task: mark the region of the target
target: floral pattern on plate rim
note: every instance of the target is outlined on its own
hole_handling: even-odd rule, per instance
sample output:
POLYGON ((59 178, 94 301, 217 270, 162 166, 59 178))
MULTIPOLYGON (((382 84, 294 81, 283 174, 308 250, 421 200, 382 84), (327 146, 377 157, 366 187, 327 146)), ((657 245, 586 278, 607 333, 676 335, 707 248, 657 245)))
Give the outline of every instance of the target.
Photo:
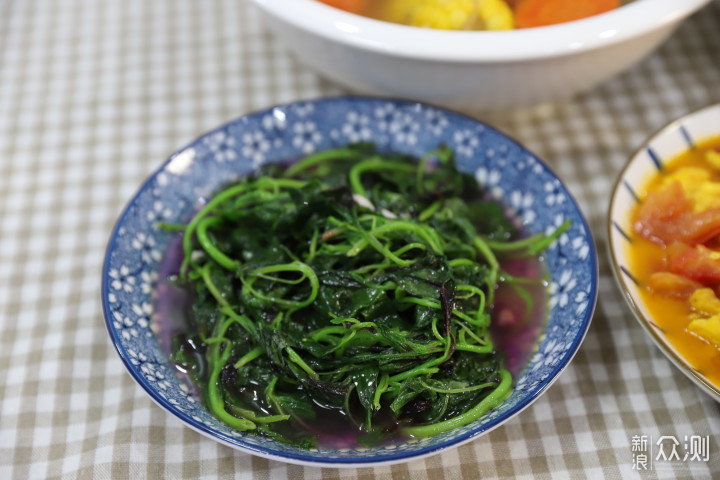
POLYGON ((588 329, 597 294, 597 264, 595 248, 585 220, 564 185, 541 161, 514 141, 494 129, 468 117, 419 103, 355 97, 343 97, 287 104, 244 116, 200 137, 174 155, 151 176, 132 199, 117 224, 109 244, 103 272, 103 301, 107 327, 117 350, 133 377, 161 406, 201 433, 245 451, 293 462, 319 465, 368 464, 405 460, 455 446, 493 428, 519 412, 541 394, 573 357, 588 329), (238 179, 264 163, 293 160, 306 154, 359 141, 372 141, 382 150, 398 151, 419 156, 443 143, 454 149, 459 170, 469 172, 532 233, 549 232, 570 218, 572 227, 549 246, 545 256, 550 273, 550 312, 547 327, 537 350, 516 383, 514 392, 502 405, 472 424, 436 437, 399 445, 364 450, 315 452, 284 445, 269 439, 234 431, 211 416, 177 376, 160 349, 153 333, 153 296, 159 263, 170 235, 156 228, 158 221, 186 222, 199 204, 221 186, 238 179))

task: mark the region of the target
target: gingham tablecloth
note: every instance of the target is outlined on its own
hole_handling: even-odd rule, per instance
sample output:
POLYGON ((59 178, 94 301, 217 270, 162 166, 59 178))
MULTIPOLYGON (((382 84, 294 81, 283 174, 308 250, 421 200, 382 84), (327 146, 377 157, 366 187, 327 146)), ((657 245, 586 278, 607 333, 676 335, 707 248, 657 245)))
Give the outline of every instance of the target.
POLYGON ((569 186, 591 224, 600 257, 599 303, 589 332, 574 361, 547 393, 520 415, 488 434, 456 449, 410 463, 357 470, 317 469, 270 461, 238 452, 195 433, 155 405, 126 372, 108 339, 100 306, 100 272, 106 243, 117 215, 145 177, 173 151, 214 126, 250 111, 286 101, 346 93, 293 60, 275 40, 260 29, 257 13, 244 0, 1 0, 0 5, 0 479, 99 479, 154 478, 321 479, 636 478, 708 478, 720 476, 720 408, 669 363, 633 318, 613 282, 606 255, 605 217, 613 181, 628 157, 650 133, 679 115, 720 100, 720 2, 716 1, 686 22, 661 49, 631 70, 588 93, 565 102, 499 115, 475 115, 520 140, 547 162, 569 186), (650 444, 664 435, 682 442, 692 436, 709 439, 707 460, 651 461, 648 470, 638 470, 637 453, 643 438, 650 444))

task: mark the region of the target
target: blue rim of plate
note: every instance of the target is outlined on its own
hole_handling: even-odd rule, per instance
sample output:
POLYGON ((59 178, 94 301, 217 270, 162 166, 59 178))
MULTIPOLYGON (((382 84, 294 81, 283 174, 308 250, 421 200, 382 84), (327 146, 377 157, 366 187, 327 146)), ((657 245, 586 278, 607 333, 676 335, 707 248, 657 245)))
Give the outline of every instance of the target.
MULTIPOLYGON (((364 466, 395 463, 421 458, 451 447, 456 447, 494 429, 526 408, 554 382, 576 354, 588 330, 597 301, 598 271, 596 247, 586 220, 572 195, 549 167, 518 142, 492 127, 476 119, 446 109, 412 101, 370 97, 340 96, 287 103, 254 112, 230 121, 200 136, 173 154, 145 180, 122 211, 111 233, 103 263, 101 293, 106 327, 115 348, 130 375, 160 407, 172 414, 192 429, 225 445, 266 458, 299 464, 326 467, 364 466), (583 270, 582 289, 577 287, 576 296, 584 298, 570 322, 575 332, 572 341, 565 345, 552 344, 547 346, 550 356, 558 361, 543 374, 543 378, 526 387, 527 393, 501 413, 502 405, 478 421, 451 434, 406 444, 402 448, 382 450, 372 456, 344 456, 342 451, 327 450, 291 451, 277 443, 277 448, 256 445, 243 436, 225 433, 180 410, 153 386, 141 372, 135 355, 130 354, 113 319, 116 312, 111 305, 112 287, 112 256, 117 251, 121 234, 129 216, 134 213, 140 198, 155 186, 160 175, 175 163, 188 163, 181 157, 192 149, 202 146, 203 141, 233 128, 241 129, 251 122, 259 122, 261 118, 277 118, 278 114, 294 109, 313 112, 316 108, 327 112, 334 110, 347 112, 349 106, 360 108, 368 106, 395 109, 403 114, 423 114, 447 120, 460 124, 479 135, 487 135, 496 141, 501 140, 508 149, 521 156, 528 164, 528 172, 548 180, 558 203, 565 202, 563 207, 573 218, 571 229, 577 230, 577 238, 587 241, 582 245, 583 270)), ((372 140, 387 148, 392 148, 392 141, 385 138, 372 140)), ((252 168, 233 173, 228 181, 249 173, 252 168)), ((320 145, 320 150, 343 144, 336 139, 332 145, 320 145)), ((563 247, 558 247, 557 261, 563 262, 563 247)), ((413 135, 412 124, 406 122, 407 135, 413 135)), ((492 178, 486 186, 489 190, 498 189, 499 185, 492 185, 492 178)), ((287 156, 280 155, 267 161, 287 160, 287 156)), ((418 156, 430 149, 422 147, 419 152, 409 152, 418 156)), ((475 153, 471 152, 469 161, 476 166, 475 153)), ((567 303, 569 291, 559 297, 567 303)), ((508 403, 519 390, 519 381, 508 403)), ((459 136, 466 130, 455 130, 455 138, 459 136)), ((462 170, 465 163, 458 159, 458 167, 462 170)), ((551 245, 546 256, 553 256, 551 245)), ((503 206, 507 203, 505 198, 499 198, 503 206)), ((543 336, 540 348, 546 343, 543 336)), ((485 173, 492 177, 493 170, 485 173)), ((192 200, 198 202, 199 196, 192 200)))

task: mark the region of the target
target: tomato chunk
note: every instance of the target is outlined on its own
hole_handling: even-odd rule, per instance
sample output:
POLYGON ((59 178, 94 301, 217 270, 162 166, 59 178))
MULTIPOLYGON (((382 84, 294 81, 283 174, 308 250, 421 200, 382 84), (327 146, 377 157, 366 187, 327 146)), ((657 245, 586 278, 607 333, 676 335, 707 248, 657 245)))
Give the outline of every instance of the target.
POLYGON ((654 242, 665 244, 677 239, 677 225, 681 218, 688 215, 690 211, 690 205, 679 182, 674 182, 665 188, 649 192, 647 197, 639 207, 635 216, 634 229, 637 234, 654 242))
POLYGON ((692 243, 706 243, 720 234, 720 209, 716 208, 712 208, 689 216, 682 227, 685 241, 692 243))
POLYGON ((708 286, 717 285, 720 281, 720 252, 715 252, 700 244, 693 247, 687 246, 684 249, 676 244, 669 251, 669 266, 671 272, 701 283, 708 286))
POLYGON ((720 234, 720 208, 713 208, 697 213, 693 213, 691 206, 679 182, 673 182, 664 188, 651 192, 638 209, 633 228, 637 234, 656 243, 669 244, 674 241, 681 241, 692 245, 706 242, 720 234))
POLYGON ((648 287, 654 292, 666 296, 682 299, 687 299, 697 290, 704 288, 701 283, 677 274, 669 272, 655 272, 648 279, 648 287))

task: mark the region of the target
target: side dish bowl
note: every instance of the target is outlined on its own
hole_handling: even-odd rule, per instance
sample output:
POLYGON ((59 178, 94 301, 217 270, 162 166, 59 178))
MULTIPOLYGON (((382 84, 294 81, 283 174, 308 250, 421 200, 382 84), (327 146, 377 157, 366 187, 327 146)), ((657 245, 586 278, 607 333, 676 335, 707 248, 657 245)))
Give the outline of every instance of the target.
POLYGON ((640 193, 645 187, 650 179, 660 171, 665 163, 704 140, 720 135, 720 104, 715 104, 688 114, 674 121, 651 136, 631 158, 620 174, 613 190, 609 210, 607 228, 609 254, 613 271, 620 288, 636 319, 660 349, 678 369, 716 400, 720 402, 720 389, 686 359, 672 343, 667 333, 654 319, 648 308, 647 301, 641 294, 643 287, 632 267, 630 246, 635 236, 633 232, 631 215, 640 200, 640 193))
POLYGON ((527 106, 569 97, 594 86, 631 66, 654 50, 690 15, 711 0, 638 0, 612 11, 581 20, 539 28, 503 31, 450 31, 413 27, 384 22, 339 10, 314 0, 252 0, 259 9, 263 21, 276 37, 304 63, 331 79, 360 93, 401 97, 462 109, 495 110, 527 106))
POLYGON ((521 412, 544 392, 570 362, 588 330, 597 295, 597 260, 593 240, 580 210, 562 182, 534 155, 499 131, 468 117, 419 103, 371 98, 341 97, 288 104, 249 114, 207 133, 172 155, 138 190, 121 215, 110 238, 102 274, 102 299, 107 329, 119 355, 132 377, 158 405, 198 432, 224 444, 252 454, 293 463, 331 467, 364 466, 405 461, 436 453, 459 445, 489 431, 521 412), (171 234, 157 228, 158 222, 184 223, 215 190, 249 173, 266 162, 278 162, 358 141, 374 142, 380 149, 418 156, 444 143, 454 149, 459 170, 471 173, 498 200, 511 210, 530 233, 548 233, 570 219, 571 225, 544 253, 549 273, 549 314, 538 344, 527 365, 516 378, 513 392, 502 405, 474 423, 438 436, 396 446, 353 450, 306 450, 233 430, 212 417, 185 385, 158 342, 164 333, 158 326, 155 308, 158 274, 171 234))

